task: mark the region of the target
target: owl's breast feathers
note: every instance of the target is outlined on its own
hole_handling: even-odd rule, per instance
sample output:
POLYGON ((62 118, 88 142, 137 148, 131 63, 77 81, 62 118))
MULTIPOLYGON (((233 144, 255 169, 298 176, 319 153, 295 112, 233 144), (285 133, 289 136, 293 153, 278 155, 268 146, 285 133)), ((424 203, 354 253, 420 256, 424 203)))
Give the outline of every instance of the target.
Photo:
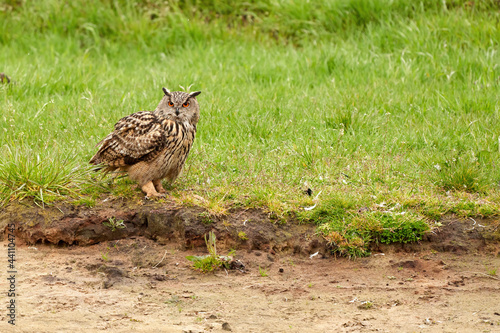
POLYGON ((190 139, 189 147, 194 139, 195 126, 190 130, 184 125, 168 119, 159 119, 154 113, 146 111, 141 111, 125 117, 121 119, 116 123, 114 131, 97 144, 100 148, 90 161, 91 164, 102 164, 112 168, 128 166, 135 164, 142 161, 148 162, 154 160, 163 150, 174 150, 185 144, 184 141, 190 139))

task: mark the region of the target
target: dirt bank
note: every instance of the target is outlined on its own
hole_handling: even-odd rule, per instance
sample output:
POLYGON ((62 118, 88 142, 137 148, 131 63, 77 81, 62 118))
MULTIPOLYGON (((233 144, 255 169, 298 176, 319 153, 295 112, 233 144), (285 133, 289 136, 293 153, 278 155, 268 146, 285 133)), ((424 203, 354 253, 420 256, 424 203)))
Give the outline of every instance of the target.
MULTIPOLYGON (((159 207, 156 203, 136 206, 112 203, 92 209, 64 206, 44 210, 34 207, 23 209, 9 207, 1 213, 2 223, 15 222, 17 227, 17 326, 7 324, 6 310, 0 313, 0 332, 66 332, 70 331, 147 332, 450 332, 500 332, 499 232, 497 220, 445 218, 442 227, 431 232, 418 244, 373 246, 373 256, 354 260, 331 256, 325 243, 316 236, 311 226, 301 226, 291 222, 284 225, 273 223, 265 212, 257 210, 236 210, 223 217, 208 216, 201 208, 159 207), (244 264, 244 268, 207 274, 192 270, 186 256, 207 253, 202 235, 211 230, 217 232, 219 254, 226 254, 230 248, 236 248, 236 257, 244 264), (114 230, 102 225, 111 218, 123 220, 127 228, 114 230)), ((7 284, 3 270, 0 287, 6 304, 7 284)), ((7 258, 7 239, 1 244, 7 258)))
MULTIPOLYGON (((0 236, 5 237, 6 226, 15 224, 17 241, 30 245, 39 244, 72 245, 89 245, 107 241, 125 239, 134 236, 142 236, 154 240, 160 244, 174 244, 179 250, 205 248, 204 236, 210 231, 216 232, 219 248, 250 251, 257 250, 274 253, 298 254, 307 255, 317 252, 323 257, 329 257, 331 251, 326 241, 317 233, 314 225, 300 223, 292 217, 285 223, 275 220, 272 215, 260 209, 234 209, 223 215, 216 216, 199 207, 179 207, 172 203, 162 203, 146 201, 135 202, 118 199, 101 201, 98 205, 92 208, 67 204, 60 204, 43 208, 18 204, 11 205, 0 211, 0 228, 5 231, 0 236), (121 227, 113 228, 110 224, 120 221, 121 227)), ((496 218, 460 218, 450 215, 441 220, 442 227, 434 228, 425 235, 422 241, 417 243, 384 245, 380 244, 372 244, 372 251, 380 252, 390 248, 400 251, 414 251, 433 250, 441 252, 486 252, 494 255, 498 253, 500 240, 500 220, 496 218)))
POLYGON ((93 208, 64 204, 43 208, 36 206, 11 205, 0 213, 0 227, 4 231, 7 224, 16 224, 16 238, 25 244, 90 245, 105 241, 122 239, 134 236, 144 236, 163 244, 174 243, 180 249, 205 248, 204 235, 213 230, 217 234, 218 245, 222 248, 300 253, 305 254, 319 251, 327 256, 326 242, 316 235, 315 226, 300 224, 292 219, 287 223, 276 223, 270 214, 258 209, 235 209, 222 216, 216 216, 199 207, 177 207, 172 204, 152 202, 141 202, 137 204, 120 200, 103 202, 93 208), (110 220, 123 222, 123 228, 113 228, 109 226, 110 220))

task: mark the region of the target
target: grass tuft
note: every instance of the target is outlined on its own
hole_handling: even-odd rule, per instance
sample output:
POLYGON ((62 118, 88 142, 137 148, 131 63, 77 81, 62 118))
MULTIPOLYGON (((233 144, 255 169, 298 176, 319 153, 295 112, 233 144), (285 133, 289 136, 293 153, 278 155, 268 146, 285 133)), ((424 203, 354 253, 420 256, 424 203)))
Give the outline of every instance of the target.
POLYGON ((80 191, 88 182, 88 172, 89 168, 83 167, 74 161, 73 157, 70 154, 60 155, 53 151, 48 150, 44 153, 35 151, 25 146, 17 146, 15 149, 9 146, 4 146, 4 153, 0 158, 0 191, 3 204, 14 198, 20 200, 27 198, 32 198, 38 203, 49 203, 57 199, 62 199, 73 196, 77 196, 80 191))

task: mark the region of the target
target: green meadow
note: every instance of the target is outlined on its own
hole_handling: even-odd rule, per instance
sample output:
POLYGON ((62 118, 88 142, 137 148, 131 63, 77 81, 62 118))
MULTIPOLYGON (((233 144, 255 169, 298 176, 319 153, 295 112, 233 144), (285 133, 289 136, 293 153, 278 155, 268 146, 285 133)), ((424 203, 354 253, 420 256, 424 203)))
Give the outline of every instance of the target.
POLYGON ((183 205, 203 205, 210 214, 222 215, 232 207, 264 207, 276 223, 284 223, 292 217, 304 223, 315 223, 336 252, 351 256, 366 255, 369 242, 406 242, 418 240, 427 229, 438 227, 441 216, 452 213, 460 217, 493 216, 500 212, 500 102, 500 4, 496 1, 325 0, 311 1, 287 0, 213 1, 9 0, 0 2, 0 71, 11 77, 11 84, 0 84, 0 200, 4 206, 20 201, 46 205, 61 200, 91 206, 106 197, 122 197, 139 202, 144 197, 127 178, 100 177, 87 163, 96 150, 95 146, 121 117, 142 110, 153 110, 162 97, 162 86, 172 90, 200 90, 201 117, 195 142, 181 177, 169 187, 169 199, 183 205))

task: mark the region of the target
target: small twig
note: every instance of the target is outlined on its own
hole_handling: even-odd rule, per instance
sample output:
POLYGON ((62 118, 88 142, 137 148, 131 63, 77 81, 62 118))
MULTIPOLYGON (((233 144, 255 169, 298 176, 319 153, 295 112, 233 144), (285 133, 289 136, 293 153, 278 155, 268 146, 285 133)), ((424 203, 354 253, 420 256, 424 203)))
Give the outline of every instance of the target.
POLYGON ((164 259, 168 251, 169 250, 166 250, 161 260, 160 259, 160 263, 159 261, 155 266, 152 267, 155 268, 164 260, 164 259))

